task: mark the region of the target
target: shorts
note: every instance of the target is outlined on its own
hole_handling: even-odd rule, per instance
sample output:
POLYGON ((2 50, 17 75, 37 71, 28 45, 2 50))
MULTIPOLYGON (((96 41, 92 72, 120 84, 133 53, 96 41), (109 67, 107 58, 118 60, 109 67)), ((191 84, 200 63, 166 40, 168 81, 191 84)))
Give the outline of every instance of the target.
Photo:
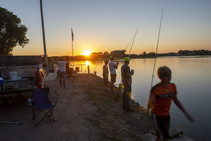
POLYGON ((116 74, 112 74, 110 75, 111 77, 111 81, 112 83, 116 82, 116 74))
POLYGON ((162 140, 169 139, 169 134, 170 122, 170 118, 169 114, 168 116, 159 116, 153 113, 152 114, 153 118, 157 131, 159 136, 162 140))

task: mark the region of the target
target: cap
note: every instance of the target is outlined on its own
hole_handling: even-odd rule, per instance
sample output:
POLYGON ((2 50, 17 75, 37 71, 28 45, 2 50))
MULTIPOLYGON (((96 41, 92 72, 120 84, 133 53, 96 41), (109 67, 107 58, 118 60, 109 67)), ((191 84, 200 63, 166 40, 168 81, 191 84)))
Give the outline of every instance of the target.
POLYGON ((126 57, 125 56, 124 61, 130 61, 130 58, 128 57, 126 57))
POLYGON ((112 57, 114 56, 110 56, 110 59, 114 58, 112 57))

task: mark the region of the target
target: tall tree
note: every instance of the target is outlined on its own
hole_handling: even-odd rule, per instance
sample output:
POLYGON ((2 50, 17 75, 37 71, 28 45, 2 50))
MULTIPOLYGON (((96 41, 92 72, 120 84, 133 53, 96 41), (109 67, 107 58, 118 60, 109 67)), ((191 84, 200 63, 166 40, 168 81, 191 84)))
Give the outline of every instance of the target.
POLYGON ((21 19, 19 18, 11 12, 4 8, 0 7, 0 55, 8 55, 12 54, 13 48, 18 45, 24 47, 24 45, 28 43, 30 41, 26 37, 27 28, 23 25, 21 23, 21 19))

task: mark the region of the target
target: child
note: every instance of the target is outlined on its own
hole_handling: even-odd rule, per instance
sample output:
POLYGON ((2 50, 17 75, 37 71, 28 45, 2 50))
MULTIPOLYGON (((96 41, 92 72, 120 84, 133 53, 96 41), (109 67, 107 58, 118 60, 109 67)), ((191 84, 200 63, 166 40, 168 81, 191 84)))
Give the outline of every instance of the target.
POLYGON ((164 66, 158 69, 157 74, 159 78, 161 81, 153 87, 152 88, 150 92, 150 96, 148 102, 148 106, 151 107, 152 105, 152 114, 154 122, 158 132, 159 136, 161 140, 167 140, 171 137, 169 137, 170 117, 169 113, 170 111, 171 101, 173 100, 176 105, 185 115, 192 123, 193 121, 192 117, 186 112, 186 111, 183 107, 179 100, 178 101, 177 94, 176 86, 174 83, 170 83, 171 79, 171 71, 168 67, 164 66))
POLYGON ((103 67, 103 72, 104 86, 107 90, 108 88, 108 68, 107 63, 108 65, 108 60, 105 60, 105 63, 103 67))

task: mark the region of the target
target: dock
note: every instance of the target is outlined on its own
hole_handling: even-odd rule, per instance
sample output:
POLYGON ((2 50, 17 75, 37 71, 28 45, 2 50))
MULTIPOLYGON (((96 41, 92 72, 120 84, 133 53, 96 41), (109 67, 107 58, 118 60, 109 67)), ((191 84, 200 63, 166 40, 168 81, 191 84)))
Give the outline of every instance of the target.
MULTIPOLYGON (((0 121, 23 123, 22 125, 16 124, 0 124, 0 140, 9 141, 105 141, 129 141, 154 140, 156 132, 153 121, 146 113, 146 110, 133 101, 132 106, 135 111, 131 112, 127 112, 123 110, 122 96, 118 97, 117 102, 115 102, 116 94, 113 94, 108 90, 103 87, 103 79, 92 74, 77 74, 77 78, 66 78, 66 88, 60 87, 59 80, 49 80, 45 82, 45 85, 49 87, 51 96, 52 97, 54 96, 54 92, 57 92, 60 97, 54 111, 55 122, 48 118, 40 123, 37 127, 32 119, 32 109, 27 103, 27 98, 19 101, 13 101, 13 103, 1 105, 0 110, 0 121)), ((115 92, 117 92, 117 88, 115 88, 115 92)))

